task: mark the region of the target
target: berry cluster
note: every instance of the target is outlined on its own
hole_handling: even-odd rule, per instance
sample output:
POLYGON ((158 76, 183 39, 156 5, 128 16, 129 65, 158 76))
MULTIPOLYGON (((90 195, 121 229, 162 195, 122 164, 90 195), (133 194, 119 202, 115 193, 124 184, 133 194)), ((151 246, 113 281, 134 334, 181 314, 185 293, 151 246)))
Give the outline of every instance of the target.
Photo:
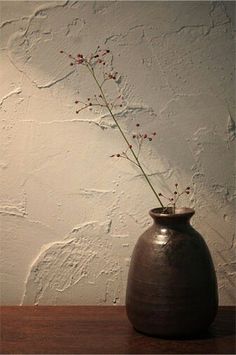
MULTIPOLYGON (((60 51, 61 54, 65 54, 70 60, 70 66, 78 65, 82 65, 86 67, 92 75, 99 87, 100 91, 107 80, 117 80, 118 76, 118 72, 108 68, 107 63, 108 65, 109 59, 105 60, 105 56, 111 54, 109 49, 102 50, 99 45, 95 52, 89 55, 85 56, 79 53, 75 56, 72 55, 63 50, 60 51), (95 70, 97 65, 102 65, 102 80, 99 84, 96 74, 95 70)), ((109 107, 111 111, 114 107, 123 107, 124 103, 124 98, 121 94, 112 101, 108 103, 105 97, 105 95, 100 93, 99 95, 96 95, 92 98, 87 98, 87 103, 79 99, 75 100, 75 104, 79 104, 81 106, 75 110, 76 114, 80 113, 83 110, 88 108, 92 111, 92 108, 97 106, 102 107, 109 107)))
POLYGON ((190 187, 186 187, 184 190, 180 191, 179 190, 179 186, 177 182, 175 185, 175 190, 172 194, 172 196, 166 196, 161 193, 158 194, 159 196, 169 201, 169 205, 171 205, 175 208, 177 202, 181 195, 182 196, 184 194, 190 194, 190 187))
MULTIPOLYGON (((112 154, 110 157, 124 158, 130 161, 136 165, 138 164, 128 156, 128 153, 130 149, 136 150, 136 154, 137 158, 139 157, 141 150, 143 144, 145 140, 152 141, 155 136, 156 136, 156 132, 150 133, 152 134, 143 133, 140 131, 136 131, 132 136, 133 139, 135 144, 136 149, 132 146, 134 145, 129 144, 127 149, 121 153, 112 154)), ((136 127, 139 128, 140 126, 139 122, 138 124, 137 122, 136 127)))
POLYGON ((75 100, 75 104, 81 106, 75 110, 76 114, 78 114, 83 110, 89 108, 89 110, 92 110, 92 107, 98 106, 101 107, 105 107, 105 106, 102 99, 102 95, 96 95, 96 93, 93 97, 93 98, 88 97, 87 100, 87 102, 85 102, 79 99, 75 100))
POLYGON ((105 62, 104 56, 108 55, 110 53, 110 49, 102 50, 99 45, 95 51, 96 52, 89 55, 85 56, 82 54, 80 54, 80 53, 75 56, 63 50, 60 50, 60 53, 63 54, 67 55, 71 60, 70 65, 73 66, 77 64, 80 64, 93 66, 97 64, 100 64, 104 66, 106 65, 106 60, 105 62))
POLYGON ((102 108, 107 107, 107 103, 109 105, 110 109, 112 109, 116 107, 123 107, 124 103, 124 98, 120 95, 114 100, 112 101, 114 102, 106 103, 104 101, 104 97, 100 94, 98 95, 94 94, 94 95, 92 98, 88 97, 86 102, 79 99, 76 99, 74 103, 77 105, 81 106, 75 110, 76 114, 80 113, 83 110, 88 108, 90 111, 95 107, 100 107, 102 108))
MULTIPOLYGON (((152 132, 151 134, 145 133, 143 133, 139 131, 139 132, 133 134, 132 138, 136 140, 139 147, 140 145, 140 148, 143 143, 145 139, 146 140, 152 141, 155 136, 156 136, 156 132, 152 132)), ((138 127, 139 129, 140 125, 138 122, 136 125, 137 129, 138 127)))

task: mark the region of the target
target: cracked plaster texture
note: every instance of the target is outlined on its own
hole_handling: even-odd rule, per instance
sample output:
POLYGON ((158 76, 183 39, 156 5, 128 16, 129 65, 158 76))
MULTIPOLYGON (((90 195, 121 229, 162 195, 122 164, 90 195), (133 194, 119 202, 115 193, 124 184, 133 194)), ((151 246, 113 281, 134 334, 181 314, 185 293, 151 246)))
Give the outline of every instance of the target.
POLYGON ((146 131, 157 131, 157 139, 143 149, 143 159, 146 170, 158 190, 167 194, 177 181, 183 188, 189 184, 192 188, 190 199, 184 199, 182 203, 196 209, 193 225, 202 233, 210 249, 217 273, 221 304, 235 304, 235 228, 234 219, 235 197, 235 145, 234 48, 235 2, 192 2, 84 1, 0 1, 1 59, 0 113, 1 153, 0 157, 1 181, 0 204, 1 260, 1 304, 123 304, 130 257, 137 237, 152 223, 147 211, 156 206, 155 199, 137 170, 126 161, 113 160, 108 156, 123 149, 124 143, 109 116, 100 112, 83 112, 76 116, 73 104, 78 91, 84 98, 94 93, 94 85, 84 76, 77 73, 59 53, 61 49, 74 53, 90 53, 98 44, 113 51, 112 64, 120 74, 113 90, 125 97, 125 106, 116 114, 127 135, 131 135, 138 121, 146 131))

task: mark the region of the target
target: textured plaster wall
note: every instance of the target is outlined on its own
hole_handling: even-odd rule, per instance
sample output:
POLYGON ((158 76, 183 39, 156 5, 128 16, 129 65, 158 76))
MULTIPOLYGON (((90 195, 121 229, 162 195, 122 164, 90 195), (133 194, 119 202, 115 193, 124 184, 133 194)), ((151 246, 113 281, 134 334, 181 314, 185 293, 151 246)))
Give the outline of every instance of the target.
POLYGON ((217 272, 221 304, 235 304, 234 289, 235 272, 234 177, 235 148, 234 63, 234 2, 124 2, 91 2, 1 1, 0 5, 1 13, 1 76, 0 95, 1 153, 0 158, 1 180, 0 202, 1 234, 1 304, 123 304, 130 256, 138 236, 152 223, 147 211, 156 206, 155 198, 136 169, 125 160, 112 159, 108 156, 124 149, 124 142, 108 115, 100 112, 83 111, 79 116, 75 114, 74 101, 79 90, 82 98, 95 93, 94 85, 68 65, 68 60, 58 52, 63 49, 74 54, 92 52, 98 44, 112 51, 114 68, 121 74, 112 89, 125 96, 125 105, 117 112, 120 122, 126 133, 131 135, 138 121, 146 131, 157 131, 157 139, 144 147, 143 154, 146 169, 157 189, 167 193, 177 180, 183 187, 192 186, 192 195, 181 203, 196 208, 196 215, 193 220, 195 227, 203 234, 212 254, 217 272))

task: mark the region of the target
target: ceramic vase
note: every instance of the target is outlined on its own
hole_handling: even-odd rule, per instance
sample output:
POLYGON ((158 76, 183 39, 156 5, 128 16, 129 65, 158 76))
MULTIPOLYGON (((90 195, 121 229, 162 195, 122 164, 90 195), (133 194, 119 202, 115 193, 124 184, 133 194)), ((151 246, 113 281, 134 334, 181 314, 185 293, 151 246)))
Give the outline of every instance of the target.
POLYGON ((217 280, 210 252, 203 238, 190 224, 190 219, 194 213, 193 209, 186 208, 176 209, 175 214, 163 214, 159 208, 149 211, 154 223, 149 229, 140 236, 134 249, 129 270, 126 297, 126 308, 128 317, 136 330, 150 335, 164 337, 182 337, 195 335, 205 331, 213 321, 217 311, 218 303, 217 280))

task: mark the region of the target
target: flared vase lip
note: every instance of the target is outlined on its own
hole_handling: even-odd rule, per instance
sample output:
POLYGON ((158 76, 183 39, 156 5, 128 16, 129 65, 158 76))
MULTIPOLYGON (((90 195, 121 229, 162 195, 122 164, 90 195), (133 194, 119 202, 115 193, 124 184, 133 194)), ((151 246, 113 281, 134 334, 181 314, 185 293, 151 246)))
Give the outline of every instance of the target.
MULTIPOLYGON (((191 208, 185 207, 177 208, 175 209, 175 213, 163 213, 163 208, 159 207, 160 208, 154 208, 149 211, 150 216, 155 219, 156 218, 163 218, 167 219, 180 218, 190 218, 195 214, 195 210, 191 208)), ((171 209, 172 208, 168 208, 169 212, 171 209)))

